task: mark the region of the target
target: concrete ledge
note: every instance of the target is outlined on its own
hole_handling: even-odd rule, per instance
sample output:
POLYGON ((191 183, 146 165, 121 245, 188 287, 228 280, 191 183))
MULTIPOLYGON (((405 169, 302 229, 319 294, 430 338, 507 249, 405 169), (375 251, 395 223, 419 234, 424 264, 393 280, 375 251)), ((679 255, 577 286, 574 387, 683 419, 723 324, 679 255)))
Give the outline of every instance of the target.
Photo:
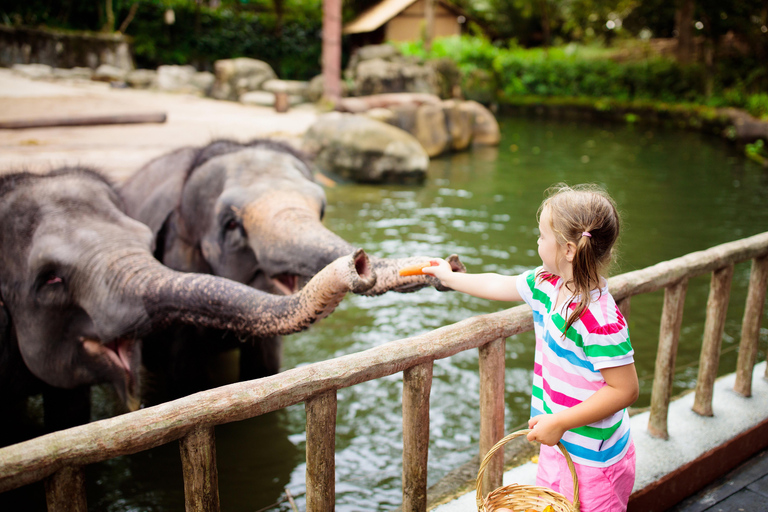
MULTIPOLYGON (((670 440, 655 439, 647 433, 648 411, 631 417, 632 433, 637 452, 637 477, 628 510, 648 512, 661 511, 704 487, 768 445, 768 382, 764 377, 767 363, 763 362, 755 366, 753 373, 752 397, 746 398, 734 392, 735 373, 719 378, 715 385, 713 405, 714 417, 702 417, 692 411, 694 395, 689 392, 671 403, 668 416, 670 440)), ((504 485, 515 483, 535 485, 536 464, 528 462, 505 472, 503 481, 504 485)), ((474 490, 450 502, 431 509, 437 512, 464 512, 476 509, 474 490)))

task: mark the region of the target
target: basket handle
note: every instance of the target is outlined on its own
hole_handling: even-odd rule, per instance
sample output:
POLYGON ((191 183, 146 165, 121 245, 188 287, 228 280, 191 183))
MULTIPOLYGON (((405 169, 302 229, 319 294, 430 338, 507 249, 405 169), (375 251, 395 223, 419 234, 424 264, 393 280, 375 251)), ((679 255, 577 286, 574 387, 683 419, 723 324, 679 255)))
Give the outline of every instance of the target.
MULTIPOLYGON (((499 441, 490 449, 481 462, 476 482, 476 499, 478 510, 482 505, 483 501, 482 492, 482 481, 486 468, 489 463, 492 456, 508 442, 520 436, 526 436, 532 429, 522 429, 506 436, 499 441)), ((573 462, 568 452, 560 441, 557 444, 565 458, 571 473, 574 487, 573 498, 573 504, 578 508, 579 499, 578 484, 578 479, 573 462)))

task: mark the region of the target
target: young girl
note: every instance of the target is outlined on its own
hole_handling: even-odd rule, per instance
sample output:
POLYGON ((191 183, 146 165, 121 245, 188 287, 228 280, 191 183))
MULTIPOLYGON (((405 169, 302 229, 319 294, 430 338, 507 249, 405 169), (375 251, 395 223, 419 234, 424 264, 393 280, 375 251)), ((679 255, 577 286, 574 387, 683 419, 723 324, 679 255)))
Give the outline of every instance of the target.
POLYGON ((619 235, 619 218, 614 202, 606 193, 592 186, 569 187, 561 185, 553 189, 538 210, 539 231, 538 252, 543 265, 518 276, 454 273, 445 260, 436 260, 439 265, 423 268, 424 273, 433 274, 447 287, 482 298, 506 301, 525 301, 533 310, 536 343, 529 440, 542 442, 538 464, 537 485, 548 487, 573 500, 572 477, 563 456, 555 445, 560 440, 573 459, 578 477, 582 512, 614 512, 626 510, 635 475, 635 455, 626 408, 637 399, 639 388, 626 322, 609 292, 601 273, 610 261, 612 248, 619 235))

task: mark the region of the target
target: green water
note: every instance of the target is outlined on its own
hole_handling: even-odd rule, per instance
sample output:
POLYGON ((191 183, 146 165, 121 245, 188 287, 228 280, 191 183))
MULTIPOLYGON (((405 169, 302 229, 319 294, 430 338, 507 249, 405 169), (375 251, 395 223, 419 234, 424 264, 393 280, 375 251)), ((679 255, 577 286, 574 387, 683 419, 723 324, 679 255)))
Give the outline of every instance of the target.
MULTIPOLYGON (((675 257, 768 230, 768 172, 735 153, 731 146, 715 137, 670 130, 523 119, 503 119, 501 145, 433 160, 424 186, 370 186, 343 184, 328 189, 327 227, 374 255, 384 257, 458 254, 471 272, 517 273, 537 265, 535 212, 547 187, 558 182, 594 182, 604 186, 619 204, 624 223, 614 274, 642 268, 675 257)), ((401 374, 339 391, 337 439, 337 511, 391 510, 401 503, 401 374)), ((348 296, 335 313, 307 332, 285 338, 285 369, 344 355, 417 334, 472 316, 510 307, 511 303, 494 303, 455 293, 427 289, 411 294, 389 294, 374 298, 348 296)), ((216 427, 221 508, 226 511, 256 511, 279 501, 287 487, 303 511, 305 416, 302 404, 255 420, 216 427)), ((431 402, 429 484, 476 455, 479 429, 477 350, 435 362, 431 402)), ((94 511, 183 510, 183 489, 177 444, 173 443, 152 451, 89 467, 89 504, 94 511)), ((637 407, 649 405, 663 292, 633 298, 629 324, 642 391, 637 407)), ((708 275, 689 283, 674 393, 691 388, 695 381, 709 282, 708 275)), ((507 340, 506 423, 509 431, 527 420, 533 353, 533 334, 527 333, 507 340)), ((721 374, 733 371, 750 265, 744 263, 736 268, 721 361, 721 374)), ((768 323, 764 317, 761 348, 768 339, 768 323)), ((269 510, 291 510, 286 502, 269 510)))

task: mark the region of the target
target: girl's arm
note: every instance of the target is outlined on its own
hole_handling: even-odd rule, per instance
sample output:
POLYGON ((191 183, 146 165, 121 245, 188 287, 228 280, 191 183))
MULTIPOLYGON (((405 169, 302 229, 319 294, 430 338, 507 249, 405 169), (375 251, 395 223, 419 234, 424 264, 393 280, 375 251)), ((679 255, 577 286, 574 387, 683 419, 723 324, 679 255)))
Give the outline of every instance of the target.
POLYGON ((554 414, 543 414, 530 419, 528 427, 532 429, 527 436, 530 441, 537 441, 550 446, 556 445, 566 431, 596 422, 609 416, 633 404, 639 396, 639 385, 634 363, 628 365, 604 369, 600 372, 607 384, 586 400, 570 408, 554 414))
POLYGON ((441 259, 434 259, 430 261, 438 261, 438 266, 430 266, 423 269, 423 273, 433 275, 439 279, 443 285, 457 291, 469 294, 479 298, 502 301, 523 301, 517 289, 516 282, 517 276, 506 276, 494 273, 473 274, 454 272, 446 261, 441 259))

